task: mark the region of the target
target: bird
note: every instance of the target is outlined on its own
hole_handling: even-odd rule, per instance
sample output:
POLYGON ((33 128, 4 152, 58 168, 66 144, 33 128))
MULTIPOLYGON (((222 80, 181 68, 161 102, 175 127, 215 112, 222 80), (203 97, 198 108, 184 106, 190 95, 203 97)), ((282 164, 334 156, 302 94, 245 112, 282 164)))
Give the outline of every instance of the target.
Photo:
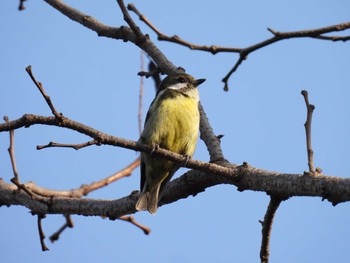
MULTIPOLYGON (((198 108, 199 102, 199 93, 197 87, 205 81, 205 79, 196 79, 191 75, 184 73, 178 73, 169 75, 163 79, 159 86, 155 97, 149 108, 145 121, 144 128, 137 143, 148 144, 155 148, 160 147, 185 156, 190 159, 194 154, 198 137, 200 117, 198 108)), ((180 167, 180 165, 163 157, 154 156, 150 153, 141 152, 140 175, 140 189, 141 193, 135 207, 139 211, 143 211, 147 210, 152 214, 156 214, 158 207, 158 203, 164 193, 167 184, 175 173, 180 167)))

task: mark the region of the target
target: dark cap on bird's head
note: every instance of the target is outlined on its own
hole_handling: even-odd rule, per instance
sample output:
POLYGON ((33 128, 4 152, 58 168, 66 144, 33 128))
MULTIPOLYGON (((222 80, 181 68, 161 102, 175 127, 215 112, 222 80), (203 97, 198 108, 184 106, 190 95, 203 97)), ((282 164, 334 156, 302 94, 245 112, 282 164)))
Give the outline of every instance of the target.
POLYGON ((192 76, 188 74, 184 73, 179 73, 175 74, 169 75, 165 78, 164 78, 159 87, 157 93, 158 93, 163 90, 168 88, 176 90, 182 89, 187 88, 185 89, 195 88, 197 87, 205 81, 205 79, 197 79, 197 80, 192 76))

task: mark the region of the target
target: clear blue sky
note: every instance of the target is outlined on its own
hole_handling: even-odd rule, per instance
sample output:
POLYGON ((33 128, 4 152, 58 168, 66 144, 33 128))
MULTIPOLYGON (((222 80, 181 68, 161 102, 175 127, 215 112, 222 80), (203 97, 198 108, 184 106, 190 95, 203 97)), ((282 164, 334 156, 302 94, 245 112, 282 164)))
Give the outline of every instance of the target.
MULTIPOLYGON (((226 158, 234 163, 247 162, 259 168, 290 173, 301 173, 307 169, 304 129, 306 110, 300 90, 308 89, 311 103, 316 105, 313 122, 313 140, 316 164, 328 175, 350 177, 349 165, 350 131, 348 102, 350 97, 350 43, 302 39, 284 41, 252 53, 230 80, 230 92, 223 93, 221 79, 233 65, 237 57, 233 54, 213 55, 162 42, 157 42, 154 34, 139 21, 142 31, 147 32, 169 59, 195 76, 208 79, 200 88, 202 102, 216 134, 224 134, 222 145, 226 158)), ((98 37, 95 33, 68 19, 42 1, 26 1, 26 11, 17 12, 18 1, 3 0, 0 5, 1 34, 0 39, 0 68, 1 82, 0 115, 15 119, 26 113, 50 115, 49 109, 24 70, 30 64, 35 75, 42 83, 58 109, 68 117, 114 135, 133 140, 138 140, 137 116, 139 80, 136 74, 140 69, 140 50, 132 44, 98 37)), ((50 252, 41 252, 35 218, 23 207, 0 207, 0 262, 227 262, 258 262, 261 237, 261 226, 258 221, 263 218, 268 202, 266 193, 247 191, 240 193, 232 186, 216 186, 196 196, 160 208, 156 216, 141 212, 135 215, 136 220, 152 229, 149 237, 128 223, 97 218, 73 216, 75 227, 64 232, 59 241, 53 244, 47 241, 50 252)), ((133 2, 159 29, 168 34, 176 34, 193 43, 243 47, 256 43, 270 37, 267 27, 282 31, 310 29, 349 21, 349 1, 231 1, 200 2, 196 1, 159 1, 138 1, 133 2)), ((90 139, 70 131, 52 127, 36 126, 15 131, 16 156, 18 168, 22 181, 34 181, 40 186, 56 189, 69 189, 101 179, 124 167, 138 156, 136 152, 109 147, 92 147, 76 151, 68 149, 50 149, 38 151, 34 147, 51 142, 80 143, 90 139)), ((276 215, 271 244, 271 262, 348 262, 350 257, 349 202, 335 207, 319 198, 295 197, 282 204, 276 215)), ((71 5, 111 26, 125 24, 115 1, 91 1, 68 1, 71 5)), ((90 195, 91 198, 115 199, 126 195, 139 187, 139 173, 137 169, 132 176, 90 195)), ((9 141, 6 133, 0 135, 0 150, 1 178, 9 182, 12 175, 7 149, 9 141)), ((48 237, 64 223, 63 216, 48 215, 42 224, 48 237)), ((145 80, 144 115, 154 95, 153 81, 145 80)), ((194 159, 208 160, 208 153, 200 140, 194 159)))

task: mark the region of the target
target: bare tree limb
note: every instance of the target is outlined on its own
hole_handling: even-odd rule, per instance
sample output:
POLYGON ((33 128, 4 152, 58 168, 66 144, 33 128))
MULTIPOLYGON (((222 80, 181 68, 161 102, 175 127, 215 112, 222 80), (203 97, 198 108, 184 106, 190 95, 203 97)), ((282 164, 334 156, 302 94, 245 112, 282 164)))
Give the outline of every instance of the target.
POLYGON ((68 148, 72 148, 76 150, 93 145, 99 145, 99 142, 95 140, 92 140, 87 142, 78 144, 67 144, 52 142, 47 143, 49 144, 43 145, 39 145, 35 148, 38 150, 40 150, 53 147, 68 148))
MULTIPOLYGON (((209 171, 206 173, 195 171, 188 172, 180 177, 170 182, 162 199, 159 205, 165 205, 204 191, 209 187, 220 184, 229 184, 236 185, 240 191, 246 190, 261 191, 283 196, 318 196, 328 200, 334 205, 343 202, 350 201, 350 179, 323 175, 324 176, 306 176, 299 174, 286 174, 267 171, 251 167, 234 166, 231 168, 232 174, 222 175, 209 171)), ((22 191, 13 192, 18 188, 13 185, 0 180, 0 205, 22 205, 34 212, 45 214, 75 214, 87 216, 101 216, 116 219, 123 215, 135 213, 135 205, 138 198, 138 191, 132 193, 128 196, 114 200, 101 200, 74 198, 54 197, 46 198, 46 203, 36 201, 22 191)))
POLYGON ((207 51, 215 55, 216 54, 221 52, 238 53, 239 57, 235 64, 222 80, 224 83, 224 90, 228 92, 228 81, 231 76, 248 56, 251 53, 261 48, 279 41, 294 38, 311 38, 335 41, 346 41, 350 40, 350 36, 343 37, 325 36, 323 34, 334 32, 342 31, 350 28, 350 22, 347 22, 330 26, 315 29, 287 32, 281 32, 268 28, 268 30, 274 35, 273 37, 253 45, 243 48, 229 47, 225 47, 214 45, 200 45, 188 42, 176 35, 170 36, 163 33, 152 24, 147 17, 140 12, 133 4, 129 4, 128 9, 138 15, 139 19, 145 23, 149 27, 157 34, 158 40, 171 42, 177 44, 187 47, 193 50, 207 51))
MULTIPOLYGON (((153 146, 138 143, 134 141, 124 139, 109 135, 93 128, 72 120, 64 116, 60 122, 54 117, 48 117, 29 114, 25 114, 20 118, 6 123, 0 124, 0 132, 26 127, 37 124, 41 124, 66 128, 73 130, 86 135, 98 141, 100 144, 116 146, 132 150, 149 152, 157 156, 161 155, 175 162, 183 163, 187 158, 185 156, 174 153, 165 149, 159 148, 155 150, 153 146)), ((184 167, 200 170, 211 170, 213 169, 223 174, 230 173, 230 169, 214 164, 215 163, 210 164, 199 161, 189 160, 184 167)))
POLYGON ((64 216, 66 221, 64 225, 57 231, 53 234, 50 237, 50 241, 53 243, 58 240, 60 236, 63 232, 65 229, 69 228, 73 228, 74 226, 74 224, 72 220, 70 215, 66 215, 64 216))
POLYGON ((138 157, 137 159, 124 168, 117 172, 103 179, 96 182, 93 182, 89 184, 84 184, 77 188, 69 190, 54 190, 45 188, 38 186, 33 182, 26 183, 24 186, 31 191, 31 192, 43 197, 50 197, 54 196, 57 197, 76 198, 80 198, 87 195, 91 192, 106 186, 116 181, 125 177, 130 176, 134 169, 138 168, 140 161, 138 157))
POLYGON ((302 90, 301 93, 304 98, 307 110, 307 116, 306 121, 304 124, 306 135, 306 142, 307 150, 308 162, 309 170, 310 174, 314 174, 315 172, 313 154, 312 144, 311 139, 312 115, 315 108, 315 106, 309 103, 308 97, 308 93, 306 90, 302 90))
POLYGON ((154 61, 163 73, 169 74, 178 71, 177 67, 172 64, 164 55, 158 48, 148 37, 141 38, 146 41, 140 41, 131 28, 125 26, 119 27, 111 27, 103 24, 93 17, 86 14, 69 6, 62 1, 58 0, 43 0, 47 3, 67 17, 96 32, 100 36, 126 41, 130 41, 146 52, 154 61))
MULTIPOLYGON (((65 4, 61 1, 55 0, 44 0, 49 4, 56 9, 69 18, 98 33, 98 35, 132 42, 146 52, 154 61, 162 72, 168 74, 184 70, 182 70, 174 66, 154 44, 149 37, 144 37, 140 42, 133 31, 136 30, 138 35, 143 33, 134 27, 132 31, 129 27, 123 27, 117 28, 109 27, 96 20, 96 19, 81 12, 65 4)), ((211 142, 211 147, 207 146, 208 151, 212 153, 214 149, 219 149, 220 147, 219 141, 215 142, 217 138, 213 133, 209 133, 212 129, 208 121, 202 106, 200 106, 201 122, 201 138, 211 142)), ((222 159, 222 156, 218 156, 214 159, 222 159)), ((124 9, 124 13, 128 13, 124 9)), ((222 153, 218 155, 222 155, 222 153)))
POLYGON ((120 220, 124 221, 129 222, 139 228, 143 231, 145 235, 149 235, 151 231, 150 228, 144 226, 137 222, 134 218, 135 217, 129 216, 122 216, 118 218, 120 219, 118 220, 120 220))
POLYGON ((20 0, 19 3, 19 5, 18 10, 21 11, 25 10, 24 2, 27 0, 20 0))
POLYGON ((42 85, 42 83, 38 82, 35 78, 32 72, 31 67, 30 65, 26 67, 26 70, 32 80, 36 86, 39 90, 41 94, 44 98, 46 102, 50 108, 53 114, 57 119, 61 119, 63 115, 61 114, 63 113, 58 113, 53 104, 50 98, 46 93, 42 85))
MULTIPOLYGON (((18 190, 20 189, 27 193, 32 199, 36 198, 37 200, 41 200, 42 202, 42 199, 34 193, 28 188, 23 184, 20 182, 19 175, 15 158, 14 143, 14 130, 10 130, 9 132, 10 136, 10 145, 8 149, 8 150, 10 157, 12 168, 14 175, 14 176, 10 181, 17 186, 18 190)), ((9 123, 9 120, 7 116, 4 116, 5 123, 9 123)))
POLYGON ((42 249, 42 251, 48 251, 49 249, 46 245, 44 239, 45 239, 45 235, 42 227, 42 218, 43 220, 46 216, 43 214, 37 214, 37 222, 39 234, 40 241, 42 249))
MULTIPOLYGON (((14 181, 15 179, 18 183, 19 181, 19 177, 18 173, 17 168, 15 157, 14 148, 14 130, 10 130, 9 132, 10 136, 10 145, 8 149, 8 150, 10 157, 12 168, 14 175, 14 181)), ((7 123, 9 123, 9 118, 6 116, 4 116, 4 121, 7 123)))
POLYGON ((286 200, 286 198, 274 195, 275 196, 270 196, 270 201, 263 221, 259 221, 262 225, 262 241, 261 245, 260 254, 261 263, 269 263, 270 245, 271 233, 275 215, 278 208, 282 201, 286 200))

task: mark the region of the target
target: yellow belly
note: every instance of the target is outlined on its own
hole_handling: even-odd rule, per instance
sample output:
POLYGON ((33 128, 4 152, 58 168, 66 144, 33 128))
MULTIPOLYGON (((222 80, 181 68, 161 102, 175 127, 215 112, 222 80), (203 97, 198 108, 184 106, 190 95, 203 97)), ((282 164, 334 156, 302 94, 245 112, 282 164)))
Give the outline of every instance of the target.
POLYGON ((173 98, 167 98, 163 100, 157 105, 153 105, 154 107, 153 111, 146 124, 142 137, 143 142, 149 144, 156 144, 161 147, 180 154, 192 156, 195 150, 199 127, 199 122, 198 101, 190 97, 180 95, 173 98))

